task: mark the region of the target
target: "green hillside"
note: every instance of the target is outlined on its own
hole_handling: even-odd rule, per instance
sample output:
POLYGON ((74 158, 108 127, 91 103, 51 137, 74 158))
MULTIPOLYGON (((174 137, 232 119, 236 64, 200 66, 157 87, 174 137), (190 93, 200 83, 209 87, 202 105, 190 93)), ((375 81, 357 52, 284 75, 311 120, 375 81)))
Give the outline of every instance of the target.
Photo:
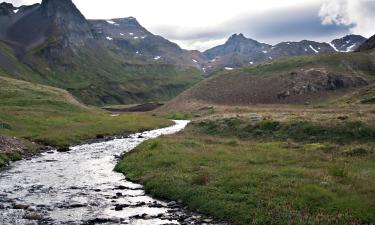
POLYGON ((12 79, 3 77, 0 77, 0 135, 12 136, 49 145, 58 145, 58 146, 76 143, 80 141, 96 137, 96 135, 107 135, 127 133, 163 126, 170 123, 165 120, 143 114, 131 114, 121 115, 114 117, 104 111, 94 108, 88 107, 80 103, 66 91, 55 88, 12 79))

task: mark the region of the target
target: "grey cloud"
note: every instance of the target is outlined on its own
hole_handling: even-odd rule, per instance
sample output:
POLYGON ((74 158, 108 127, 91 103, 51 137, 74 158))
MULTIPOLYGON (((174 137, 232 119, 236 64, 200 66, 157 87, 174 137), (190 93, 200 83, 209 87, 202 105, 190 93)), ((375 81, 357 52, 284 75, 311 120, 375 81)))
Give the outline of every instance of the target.
POLYGON ((322 25, 321 19, 319 15, 320 4, 312 4, 301 7, 296 7, 271 10, 261 14, 240 15, 232 20, 222 24, 218 24, 215 26, 202 28, 191 30, 178 27, 169 27, 167 26, 155 28, 156 31, 169 38, 183 42, 191 42, 195 40, 199 41, 217 39, 222 39, 227 37, 234 33, 243 33, 248 37, 256 39, 259 41, 274 44, 283 41, 297 41, 307 39, 321 41, 325 41, 348 34, 352 25, 336 24, 322 25))

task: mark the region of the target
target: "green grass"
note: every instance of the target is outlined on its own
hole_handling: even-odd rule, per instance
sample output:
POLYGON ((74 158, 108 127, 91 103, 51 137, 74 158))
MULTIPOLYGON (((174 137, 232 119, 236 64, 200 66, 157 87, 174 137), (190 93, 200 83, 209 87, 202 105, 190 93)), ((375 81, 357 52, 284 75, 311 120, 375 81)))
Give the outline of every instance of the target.
POLYGON ((0 153, 0 168, 6 166, 9 161, 17 161, 23 158, 22 157, 19 153, 0 153))
POLYGON ((199 126, 202 131, 208 134, 226 136, 235 135, 241 138, 250 138, 265 139, 282 140, 291 139, 295 141, 312 142, 319 141, 323 141, 339 143, 366 142, 375 140, 375 122, 345 121, 333 123, 319 123, 307 121, 292 120, 287 122, 281 122, 269 120, 264 120, 258 123, 254 124, 249 120, 237 118, 230 118, 217 121, 204 121, 199 123, 199 126))
POLYGON ((191 113, 187 112, 172 112, 170 113, 169 113, 163 116, 165 117, 165 118, 173 120, 188 120, 194 117, 193 116, 191 113))
MULTIPOLYGON (((347 137, 349 129, 336 130, 334 126, 347 127, 343 124, 332 125, 309 124, 305 127, 289 129, 290 123, 276 123, 269 121, 256 125, 240 120, 221 120, 203 123, 193 123, 182 133, 145 142, 134 151, 130 153, 117 165, 116 170, 124 173, 131 179, 143 183, 147 192, 161 198, 180 200, 190 208, 238 225, 264 224, 373 224, 375 220, 375 170, 374 139, 369 139, 367 132, 353 136, 349 135, 349 140, 342 142, 347 137), (317 135, 312 139, 304 139, 312 133, 317 134, 323 130, 324 135, 317 135), (246 130, 257 126, 262 135, 246 130), (288 140, 284 136, 292 131, 288 140), (216 123, 222 129, 214 128, 216 123)), ((369 130, 373 132, 372 125, 368 124, 369 130)), ((294 122, 301 127, 302 123, 294 122)))
POLYGON ((165 119, 154 117, 147 114, 125 114, 114 117, 102 110, 96 108, 84 106, 73 98, 70 94, 60 89, 25 82, 8 78, 0 77, 0 134, 3 135, 13 136, 50 145, 58 146, 62 145, 73 144, 89 138, 94 138, 98 135, 107 135, 131 133, 136 131, 152 129, 158 127, 166 126, 171 123, 165 119))
POLYGON ((341 73, 350 72, 356 73, 359 75, 367 74, 374 75, 374 65, 372 61, 373 55, 366 53, 331 53, 327 54, 320 54, 317 56, 306 56, 292 57, 284 59, 278 60, 274 62, 253 67, 244 68, 243 70, 249 73, 257 74, 261 75, 274 74, 287 73, 285 72, 298 71, 299 69, 310 68, 325 68, 329 71, 334 72, 343 72, 341 73))

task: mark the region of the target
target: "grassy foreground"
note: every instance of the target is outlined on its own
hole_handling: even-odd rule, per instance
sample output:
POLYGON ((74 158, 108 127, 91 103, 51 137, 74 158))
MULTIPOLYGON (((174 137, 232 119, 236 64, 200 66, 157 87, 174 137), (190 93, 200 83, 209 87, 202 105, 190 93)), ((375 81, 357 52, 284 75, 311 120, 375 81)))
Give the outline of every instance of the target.
POLYGON ((353 122, 345 121, 329 124, 320 124, 316 122, 306 122, 292 121, 286 122, 264 121, 254 124, 245 119, 232 118, 212 121, 194 122, 183 133, 146 142, 129 154, 117 165, 116 170, 124 173, 131 179, 142 182, 148 192, 158 197, 182 201, 191 208, 230 222, 243 225, 256 224, 375 224, 375 156, 374 152, 375 140, 375 122, 353 122))
MULTIPOLYGON (((98 135, 109 135, 130 133, 138 131, 152 129, 165 126, 171 123, 168 120, 151 116, 146 114, 133 114, 111 115, 103 110, 83 105, 77 101, 69 94, 63 90, 46 86, 38 85, 8 78, 0 77, 0 135, 4 135, 18 138, 30 145, 34 142, 56 146, 62 146, 77 143, 86 139, 94 138, 98 135)), ((14 158, 13 156, 5 155, 0 152, 0 159, 3 163, 10 159, 14 158)))

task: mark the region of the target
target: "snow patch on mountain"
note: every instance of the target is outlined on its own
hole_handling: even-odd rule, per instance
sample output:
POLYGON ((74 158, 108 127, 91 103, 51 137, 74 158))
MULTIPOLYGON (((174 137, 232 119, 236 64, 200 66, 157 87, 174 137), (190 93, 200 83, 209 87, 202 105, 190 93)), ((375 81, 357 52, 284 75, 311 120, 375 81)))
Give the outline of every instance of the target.
POLYGON ((336 47, 331 41, 330 43, 328 43, 336 52, 340 52, 339 51, 336 47))
POLYGON ((112 25, 118 26, 119 24, 118 25, 115 21, 111 20, 107 20, 107 24, 108 23, 112 25))
POLYGON ((315 49, 312 45, 309 45, 309 46, 315 53, 319 53, 319 51, 315 49))

